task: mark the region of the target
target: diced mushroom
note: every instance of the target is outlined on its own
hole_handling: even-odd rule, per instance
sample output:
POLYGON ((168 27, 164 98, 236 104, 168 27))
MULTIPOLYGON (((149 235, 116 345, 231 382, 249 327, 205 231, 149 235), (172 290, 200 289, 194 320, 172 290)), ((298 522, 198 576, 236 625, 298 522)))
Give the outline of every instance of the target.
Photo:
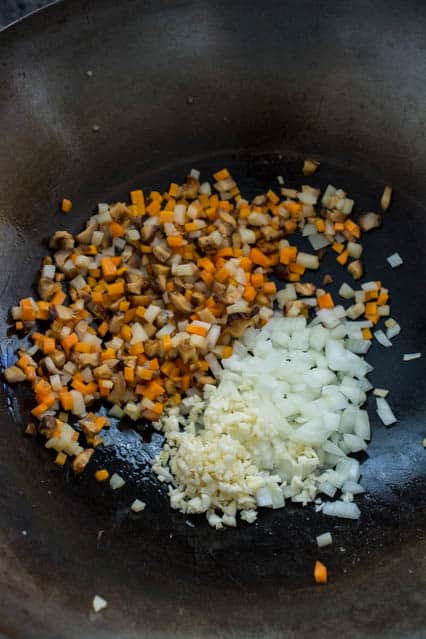
POLYGON ((81 474, 87 465, 95 451, 93 448, 87 448, 77 455, 73 461, 72 467, 75 474, 81 474))
POLYGON ((40 277, 38 284, 38 291, 39 295, 42 300, 48 300, 54 294, 58 287, 58 284, 51 279, 44 277, 40 277))
POLYGON ((348 265, 347 269, 354 279, 357 280, 361 278, 363 274, 363 266, 360 260, 355 260, 348 265))
POLYGON ((53 249, 59 249, 70 250, 74 248, 75 242, 74 238, 69 232, 65 231, 56 231, 50 239, 49 243, 49 247, 53 249))
POLYGON ((158 260, 163 263, 168 261, 167 260, 171 257, 172 253, 165 244, 159 244, 153 248, 153 253, 157 260, 158 258, 158 260))
POLYGON ((82 232, 77 235, 75 239, 80 243, 83 244, 90 244, 91 242, 94 231, 96 231, 98 227, 98 225, 96 221, 91 221, 82 232))
POLYGON ((192 313, 192 306, 185 297, 185 296, 179 293, 170 293, 170 299, 172 304, 178 312, 185 313, 192 313))
POLYGON ((52 304, 50 307, 50 315, 52 318, 56 318, 62 321, 67 322, 73 319, 76 313, 70 308, 63 305, 52 304))
POLYGON ((8 383, 17 383, 25 381, 27 377, 23 370, 22 370, 17 366, 14 365, 5 369, 4 374, 6 379, 8 383))
POLYGON ((189 175, 186 182, 182 187, 181 192, 181 197, 184 198, 194 199, 197 195, 200 183, 199 184, 199 180, 189 175))
POLYGON ((47 415, 42 417, 38 426, 38 431, 46 437, 50 438, 57 429, 57 423, 55 418, 51 415, 47 415))
POLYGON ((316 286, 312 283, 304 283, 296 282, 295 285, 295 289, 298 294, 308 297, 313 296, 316 290, 316 286))
POLYGON ((320 164, 320 162, 311 159, 307 159, 304 161, 303 168, 303 174, 306 176, 310 176, 314 174, 318 168, 320 164))
POLYGON ((381 198, 381 207, 383 211, 387 211, 389 207, 391 202, 392 193, 392 189, 393 188, 388 185, 386 185, 381 198))
POLYGON ((31 437, 35 437, 37 434, 37 429, 34 423, 30 422, 31 423, 28 423, 25 429, 24 434, 31 437))
POLYGON ((381 225, 382 221, 381 215, 373 212, 369 212, 361 215, 359 219, 359 225, 362 231, 367 232, 375 228, 377 228, 381 225))

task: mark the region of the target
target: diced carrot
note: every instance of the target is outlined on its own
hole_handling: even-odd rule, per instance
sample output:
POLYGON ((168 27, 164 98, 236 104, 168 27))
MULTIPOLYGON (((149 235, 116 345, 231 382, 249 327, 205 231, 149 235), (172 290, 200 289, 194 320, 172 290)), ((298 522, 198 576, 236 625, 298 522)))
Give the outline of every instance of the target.
POLYGON ((36 417, 38 417, 46 411, 48 410, 48 406, 44 403, 41 403, 31 410, 31 414, 36 417))
POLYGON ((104 296, 101 290, 94 290, 92 293, 92 299, 95 304, 102 305, 104 301, 104 296))
POLYGON ((103 362, 112 359, 114 359, 116 354, 113 348, 107 348, 106 350, 101 353, 101 361, 103 362))
POLYGON ((371 330, 368 328, 365 328, 361 329, 363 339, 366 340, 371 340, 373 337, 371 330))
POLYGON ((280 252, 280 260, 281 264, 287 265, 291 263, 291 262, 295 262, 297 257, 297 247, 293 246, 288 246, 290 247, 283 247, 280 252))
POLYGON ((249 205, 246 205, 244 204, 240 206, 238 210, 238 214, 240 219, 246 219, 249 217, 250 213, 250 209, 249 205))
POLYGON ((74 348, 75 352, 84 353, 90 353, 91 351, 91 346, 89 343, 85 342, 80 342, 80 341, 76 343, 74 348))
POLYGON ((49 310, 50 306, 49 302, 43 301, 38 301, 37 304, 38 310, 36 314, 36 318, 40 320, 48 320, 49 318, 49 310))
POLYGON ((189 374, 186 374, 182 376, 181 385, 181 387, 183 391, 187 391, 189 388, 190 384, 190 380, 191 378, 189 374))
POLYGON ((56 399, 56 395, 52 392, 44 396, 43 401, 42 403, 46 405, 49 409, 55 403, 56 399))
POLYGON ((109 226, 110 231, 112 236, 115 237, 123 237, 125 232, 125 230, 123 226, 117 222, 112 222, 109 226))
POLYGON ((159 370, 160 366, 159 367, 159 362, 157 358, 154 358, 149 361, 149 366, 151 369, 152 370, 159 370))
POLYGON ((336 259, 337 262, 342 266, 346 264, 349 258, 349 254, 347 250, 344 250, 336 259))
POLYGON ((233 352, 233 348, 230 346, 225 346, 223 349, 222 357, 225 359, 230 357, 231 356, 233 352))
POLYGON ((124 285, 123 281, 117 281, 112 284, 108 285, 107 288, 108 293, 111 297, 115 298, 119 297, 124 294, 124 285))
POLYGON ((30 360, 29 356, 25 354, 21 356, 16 363, 16 365, 20 368, 25 371, 25 370, 29 364, 30 360))
POLYGON ((207 271, 201 271, 200 274, 201 279, 204 281, 207 286, 209 286, 213 283, 214 279, 214 278, 213 274, 207 271))
POLYGON ((365 307, 365 314, 368 315, 376 315, 377 313, 377 303, 375 302, 368 302, 365 307))
POLYGON ((295 232, 297 228, 297 222, 294 220, 285 220, 283 224, 284 229, 287 234, 291 234, 295 232))
POLYGON ((317 300, 318 306, 322 309, 330 309, 334 307, 334 303, 330 293, 325 293, 319 296, 318 296, 317 300))
POLYGON ((22 330, 24 327, 24 325, 22 321, 19 321, 15 322, 15 329, 18 331, 22 330))
POLYGON ((64 338, 61 342, 63 348, 66 353, 70 353, 69 352, 74 345, 78 342, 78 338, 76 334, 75 333, 71 333, 71 334, 64 338))
POLYGON ((234 253, 232 247, 224 247, 217 252, 217 256, 220 257, 233 257, 234 255, 234 253))
POLYGON ((133 332, 130 326, 126 324, 125 324, 121 327, 120 332, 120 334, 123 340, 129 343, 133 336, 133 332))
POLYGON ((381 317, 377 314, 367 314, 366 312, 365 317, 366 319, 370 321, 375 325, 377 324, 380 318, 381 317))
POLYGON ((72 208, 72 202, 70 199, 64 198, 61 203, 61 211, 65 213, 70 212, 72 208))
POLYGON ((170 351, 172 347, 171 340, 171 336, 169 335, 164 335, 162 338, 162 343, 163 349, 165 353, 170 351))
POLYGON ((140 378, 141 379, 147 381, 151 381, 154 373, 154 371, 148 368, 142 368, 139 372, 138 374, 140 378))
POLYGON ((169 195, 175 198, 178 195, 179 191, 179 185, 175 183, 171 183, 169 187, 169 192, 168 190, 169 195))
POLYGON ((117 269, 111 257, 103 257, 101 260, 101 267, 103 276, 106 281, 110 281, 116 277, 117 273, 117 269))
POLYGON ((288 281, 291 282, 296 282, 300 281, 300 274, 296 273, 290 272, 287 277, 288 281))
POLYGON ((161 205, 161 200, 159 199, 155 199, 150 202, 150 204, 146 207, 146 211, 150 216, 154 216, 160 211, 161 205))
POLYGON ((305 268, 303 265, 296 263, 293 262, 288 265, 289 272, 291 273, 295 273, 301 275, 303 275, 304 274, 306 269, 305 268))
POLYGON ((215 266, 211 260, 207 257, 203 257, 198 260, 197 265, 202 269, 211 273, 215 272, 215 266))
POLYGON ((159 415, 163 412, 164 408, 164 404, 159 402, 156 402, 152 408, 151 410, 155 413, 159 415))
POLYGON ((194 222, 190 222, 185 224, 185 231, 189 233, 192 232, 194 232, 198 230, 198 227, 196 223, 194 222))
POLYGON ((22 319, 24 321, 32 321, 36 319, 36 312, 30 299, 28 298, 24 298, 26 299, 22 299, 20 303, 22 319))
POLYGON ((267 282, 263 285, 263 293, 266 295, 270 296, 275 294, 277 290, 275 283, 271 281, 267 282))
POLYGON ((109 477, 109 473, 107 469, 100 469, 95 472, 95 477, 96 481, 101 482, 102 482, 106 481, 109 477))
POLYGON ((62 451, 58 452, 54 461, 54 463, 60 466, 63 466, 65 463, 67 459, 67 454, 62 451))
POLYGON ((230 173, 229 172, 226 168, 223 168, 223 169, 213 174, 213 176, 216 181, 220 181, 226 179, 230 177, 230 173))
POLYGON ((185 242, 182 236, 169 235, 167 238, 167 242, 170 247, 173 248, 179 248, 184 246, 185 242))
POLYGON ((164 224, 167 223, 173 223, 174 221, 174 212, 171 210, 166 210, 168 211, 163 210, 160 214, 160 223, 164 224))
POLYGON ((102 337, 104 337, 108 331, 108 324, 106 321, 102 321, 98 328, 98 334, 102 337))
POLYGON ((62 305, 66 298, 66 294, 64 293, 62 289, 58 289, 51 299, 50 302, 51 305, 62 305))
POLYGON ((259 273, 253 273, 251 276, 251 284, 256 288, 258 288, 263 287, 264 282, 264 278, 263 274, 259 273))
POLYGON ((27 366, 25 370, 25 372, 28 381, 34 381, 36 378, 36 371, 35 367, 31 366, 27 366))
POLYGON ((241 257, 240 260, 240 265, 242 269, 246 272, 248 272, 251 270, 252 264, 250 258, 246 257, 241 257))
POLYGON ((275 205, 278 204, 279 200, 279 198, 277 194, 273 191, 272 190, 268 190, 268 191, 266 194, 267 198, 275 205))
POLYGON ((379 296, 379 291, 376 289, 369 289, 371 290, 364 291, 364 301, 366 301, 377 300, 379 296))
POLYGON ((351 233, 355 238, 359 239, 361 235, 361 231, 359 226, 351 220, 347 219, 344 224, 345 229, 351 233))
POLYGON ((377 305, 380 306, 385 305, 389 299, 389 295, 386 293, 380 292, 380 293, 377 300, 377 305))
POLYGON ((264 267, 262 268, 266 268, 270 265, 270 261, 269 259, 262 251, 255 247, 251 249, 250 253, 250 257, 251 261, 255 264, 264 267))
POLYGON ((138 356, 144 353, 144 347, 142 342, 138 342, 140 343, 132 344, 130 347, 130 352, 129 350, 130 355, 134 356, 138 356))
POLYGON ((127 383, 133 383, 134 379, 134 368, 129 367, 125 367, 124 370, 124 378, 127 383))
POLYGON ((204 337, 207 335, 208 330, 206 327, 197 325, 198 324, 189 324, 187 327, 186 331, 191 334, 198 335, 204 337))
POLYGON ((136 314, 137 308, 130 308, 125 312, 124 317, 124 321, 127 323, 131 322, 136 316, 136 314))
POLYGON ((144 396, 151 400, 151 401, 164 394, 165 390, 163 386, 161 386, 158 382, 154 380, 149 383, 145 388, 144 392, 144 396))
POLYGON ((338 242, 334 242, 331 247, 332 249, 333 250, 339 254, 344 250, 344 244, 338 242))
POLYGON ((246 286, 244 291, 243 298, 251 304, 254 300, 256 296, 256 290, 254 286, 248 285, 250 286, 246 286))
POLYGON ((287 211, 292 215, 296 215, 300 213, 302 210, 303 206, 301 203, 297 202, 290 201, 286 201, 282 203, 282 204, 287 211))
POLYGON ((222 283, 226 281, 230 276, 230 274, 226 266, 221 266, 217 271, 215 275, 215 279, 219 282, 222 283))
POLYGON ((334 225, 334 230, 337 232, 335 233, 342 232, 345 230, 345 226, 344 223, 340 222, 335 222, 334 225))
POLYGON ((314 570, 314 574, 315 582, 319 584, 326 584, 328 579, 326 566, 321 562, 316 560, 314 570))
MULTIPOLYGON (((132 204, 140 207, 144 207, 145 206, 145 202, 144 195, 142 190, 135 190, 130 192, 130 197, 132 204)), ((138 214, 142 215, 142 212, 138 214)))
POLYGON ((316 219, 315 223, 317 228, 317 230, 320 234, 321 233, 325 231, 325 221, 321 218, 317 219, 316 219))

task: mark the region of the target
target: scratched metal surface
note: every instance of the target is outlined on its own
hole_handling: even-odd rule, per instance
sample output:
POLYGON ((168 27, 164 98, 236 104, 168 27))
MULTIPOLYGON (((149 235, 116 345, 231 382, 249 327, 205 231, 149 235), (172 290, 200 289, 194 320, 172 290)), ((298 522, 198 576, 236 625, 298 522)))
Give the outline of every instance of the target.
MULTIPOLYGON (((124 637, 300 637, 347 633, 353 637, 423 637, 425 632, 425 507, 426 465, 423 447, 426 381, 424 359, 402 365, 403 352, 421 350, 425 339, 424 287, 418 285, 425 273, 424 179, 415 168, 426 161, 425 131, 419 107, 426 89, 421 83, 426 67, 423 32, 414 16, 399 9, 399 3, 385 3, 391 35, 375 35, 373 15, 378 21, 385 4, 361 2, 358 19, 366 27, 361 36, 344 11, 327 2, 321 15, 312 2, 256 5, 255 18, 243 11, 245 3, 218 3, 164 2, 161 8, 151 2, 105 2, 101 8, 76 0, 50 9, 0 37, 0 124, 5 135, 0 151, 1 182, 0 197, 0 303, 2 364, 10 362, 17 340, 7 334, 7 309, 33 286, 47 237, 58 227, 77 231, 96 202, 124 197, 131 186, 164 186, 196 165, 205 175, 226 163, 248 195, 276 185, 276 175, 284 175, 289 184, 299 185, 301 158, 312 151, 322 160, 322 167, 311 183, 323 186, 330 182, 346 188, 357 200, 358 211, 376 207, 383 183, 389 180, 396 186, 393 205, 383 229, 366 239, 367 277, 380 278, 393 289, 392 311, 405 328, 392 349, 372 349, 373 382, 389 388, 399 423, 387 430, 373 417, 374 437, 362 470, 367 493, 359 501, 363 513, 359 523, 332 520, 296 505, 277 512, 264 511, 256 524, 217 534, 199 518, 187 518, 169 509, 165 492, 151 474, 148 462, 161 443, 161 436, 114 426, 105 446, 99 448, 86 474, 77 480, 55 467, 40 443, 21 437, 28 413, 29 394, 22 388, 0 390, 0 506, 3 516, 0 534, 0 631, 7 637, 76 637, 124 637), (312 564, 318 556, 314 535, 330 529, 336 542, 320 554, 330 570, 330 584, 324 589, 312 588, 312 564), (126 487, 114 494, 93 481, 93 469, 104 464, 126 476, 126 487), (110 602, 105 612, 94 617, 89 602, 97 592, 110 602), (74 200, 73 214, 67 217, 57 214, 57 203, 65 194, 74 200), (397 249, 404 258, 404 267, 393 272, 384 259, 397 249), (150 504, 142 515, 129 514, 129 505, 136 495, 150 504), (249 56, 258 29, 269 34, 256 56, 249 56), (283 26, 306 35, 304 42, 281 38, 283 26), (300 81, 315 62, 317 74, 307 86, 300 81), (223 61, 220 72, 206 62, 219 53, 223 61), (390 69, 397 44, 399 65, 390 69)), ((330 261, 323 267, 341 281, 342 273, 330 261)))

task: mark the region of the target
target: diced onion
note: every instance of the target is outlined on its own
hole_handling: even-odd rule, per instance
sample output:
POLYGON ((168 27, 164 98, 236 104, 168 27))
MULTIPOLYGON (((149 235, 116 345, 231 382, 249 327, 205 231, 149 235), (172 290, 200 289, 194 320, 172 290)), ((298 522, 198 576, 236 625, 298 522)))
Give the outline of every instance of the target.
POLYGON ((355 503, 348 503, 342 501, 338 501, 334 502, 325 502, 322 510, 323 514, 334 517, 344 518, 351 519, 358 519, 360 516, 360 511, 358 507, 355 503))
POLYGON ((409 361, 421 358, 421 353, 419 352, 415 352, 417 353, 407 353, 403 355, 403 361, 409 361))
POLYGON ((396 422, 397 420, 388 402, 384 398, 376 397, 377 413, 379 417, 385 426, 388 426, 396 422))
POLYGON ((322 548, 332 544, 332 536, 330 532, 326 532, 316 537, 317 544, 319 548, 322 548))
POLYGON ((398 253, 395 253, 386 258, 388 262, 392 268, 395 268, 403 264, 403 261, 401 257, 398 253))

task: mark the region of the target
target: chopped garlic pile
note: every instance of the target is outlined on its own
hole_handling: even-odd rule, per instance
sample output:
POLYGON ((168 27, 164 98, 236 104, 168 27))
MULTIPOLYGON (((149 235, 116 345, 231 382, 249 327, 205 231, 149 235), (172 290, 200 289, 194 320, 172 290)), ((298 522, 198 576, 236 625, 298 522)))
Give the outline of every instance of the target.
POLYGON ((366 449, 370 434, 368 414, 362 408, 370 385, 366 377, 372 368, 346 346, 350 342, 351 322, 337 320, 332 328, 326 328, 316 319, 308 326, 305 317, 285 318, 277 315, 262 329, 248 329, 240 342, 234 344, 234 355, 223 362, 219 387, 206 387, 202 398, 195 394, 164 413, 155 426, 165 432, 166 444, 152 466, 160 479, 170 484, 169 493, 171 506, 185 513, 205 513, 210 524, 218 528, 237 525, 236 515, 251 523, 257 518, 257 506, 283 508, 286 499, 306 505, 322 492, 333 499, 338 489, 342 491, 341 499, 323 509, 326 515, 359 518, 359 508, 353 503, 353 495, 364 491, 357 482, 360 475, 359 462, 347 455, 366 449))

